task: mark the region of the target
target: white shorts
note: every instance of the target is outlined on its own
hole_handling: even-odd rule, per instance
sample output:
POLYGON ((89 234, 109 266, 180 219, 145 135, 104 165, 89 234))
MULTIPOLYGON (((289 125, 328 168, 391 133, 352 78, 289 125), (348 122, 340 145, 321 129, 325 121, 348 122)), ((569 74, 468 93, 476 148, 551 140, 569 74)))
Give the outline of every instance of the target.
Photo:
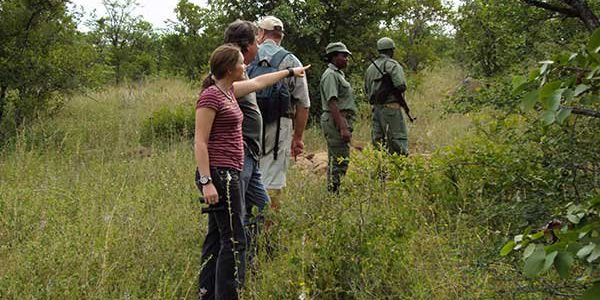
POLYGON ((291 145, 293 130, 293 124, 292 119, 288 118, 282 117, 280 122, 279 145, 277 158, 275 161, 273 152, 277 126, 276 122, 265 126, 265 144, 266 152, 260 160, 260 170, 265 188, 270 189, 281 189, 286 186, 286 175, 289 165, 289 161, 291 153, 291 145))

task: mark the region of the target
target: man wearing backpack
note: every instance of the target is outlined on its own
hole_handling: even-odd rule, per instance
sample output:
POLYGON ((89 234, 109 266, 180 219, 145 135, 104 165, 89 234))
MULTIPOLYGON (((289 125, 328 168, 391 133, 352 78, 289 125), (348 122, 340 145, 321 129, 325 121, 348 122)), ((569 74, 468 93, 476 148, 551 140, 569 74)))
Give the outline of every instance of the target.
POLYGON ((372 128, 372 141, 374 146, 379 147, 386 147, 389 152, 404 155, 408 155, 408 140, 407 127, 405 123, 402 111, 401 99, 398 99, 406 89, 406 84, 403 69, 399 63, 392 58, 394 53, 395 45, 392 39, 384 37, 377 41, 377 49, 380 55, 374 62, 369 65, 365 75, 365 92, 368 98, 373 105, 372 128), (378 99, 377 94, 382 88, 383 81, 383 74, 390 74, 392 86, 392 92, 378 99))
MULTIPOLYGON (((258 165, 261 154, 262 116, 257 103, 256 94, 253 92, 239 99, 239 105, 244 117, 242 125, 242 132, 244 144, 244 160, 243 169, 240 175, 241 190, 244 200, 245 208, 246 212, 243 220, 246 227, 247 252, 248 256, 247 261, 251 264, 255 254, 257 245, 256 236, 260 230, 264 222, 264 218, 262 212, 269 200, 266 190, 262 183, 261 175, 258 165), (254 207, 258 208, 258 214, 254 215, 254 207)), ((253 22, 241 20, 236 20, 227 27, 224 34, 224 42, 234 44, 240 47, 246 65, 250 64, 254 59, 258 51, 258 46, 257 37, 258 29, 253 22)))
MULTIPOLYGON (((289 92, 290 103, 285 110, 281 112, 276 121, 272 122, 264 122, 263 145, 263 153, 260 163, 260 169, 263 181, 271 196, 271 207, 275 209, 279 207, 278 196, 286 185, 286 175, 289 162, 290 154, 295 157, 304 151, 303 135, 308 117, 310 102, 306 77, 298 78, 290 77, 283 80, 289 92)), ((257 61, 265 60, 270 61, 274 58, 283 56, 278 66, 272 66, 281 70, 303 65, 297 57, 283 48, 280 44, 284 36, 284 27, 281 20, 273 16, 266 16, 258 22, 259 32, 258 38, 259 46, 257 61)), ((273 112, 267 113, 263 112, 263 120, 267 120, 273 112)))

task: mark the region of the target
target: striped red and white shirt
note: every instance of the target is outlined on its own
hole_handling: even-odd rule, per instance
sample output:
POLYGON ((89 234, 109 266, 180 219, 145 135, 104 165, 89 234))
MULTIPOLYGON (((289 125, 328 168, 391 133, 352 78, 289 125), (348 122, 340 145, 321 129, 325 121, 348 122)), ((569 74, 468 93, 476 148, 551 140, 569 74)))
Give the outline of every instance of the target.
MULTIPOLYGON (((243 114, 237 102, 234 97, 230 99, 214 85, 212 85, 202 91, 196 105, 196 109, 201 108, 209 108, 216 111, 216 115, 212 125, 208 143, 209 162, 211 167, 229 167, 241 171, 243 166, 243 158, 244 152, 243 145, 242 128, 243 114)), ((234 95, 233 87, 228 92, 234 95)))

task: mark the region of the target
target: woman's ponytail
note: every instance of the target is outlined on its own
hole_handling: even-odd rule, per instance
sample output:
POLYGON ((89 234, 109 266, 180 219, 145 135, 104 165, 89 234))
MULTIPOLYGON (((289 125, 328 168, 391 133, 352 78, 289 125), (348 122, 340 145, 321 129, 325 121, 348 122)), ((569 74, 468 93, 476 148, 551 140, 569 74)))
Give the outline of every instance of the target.
POLYGON ((202 85, 202 90, 203 90, 215 84, 215 81, 213 76, 212 73, 209 73, 207 77, 203 80, 202 85))

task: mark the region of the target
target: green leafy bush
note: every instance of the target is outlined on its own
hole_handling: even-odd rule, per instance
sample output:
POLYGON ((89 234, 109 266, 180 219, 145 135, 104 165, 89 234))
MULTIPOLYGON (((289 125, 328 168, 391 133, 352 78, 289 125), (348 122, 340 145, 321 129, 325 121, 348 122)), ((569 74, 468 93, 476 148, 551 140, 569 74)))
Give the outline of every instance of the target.
POLYGON ((598 181, 600 127, 598 107, 600 97, 598 90, 600 79, 597 74, 600 70, 600 30, 596 30, 586 45, 578 53, 564 53, 551 60, 542 61, 540 69, 535 69, 527 76, 515 76, 512 81, 512 95, 521 99, 520 107, 527 115, 529 121, 539 120, 543 126, 532 125, 526 135, 529 140, 539 142, 543 160, 539 161, 550 174, 554 170, 553 178, 545 189, 547 198, 554 200, 558 198, 571 200, 568 205, 555 207, 558 215, 564 215, 563 220, 546 218, 546 225, 541 229, 532 232, 532 227, 528 227, 505 244, 500 251, 500 256, 505 256, 515 250, 523 250, 524 274, 529 277, 536 277, 544 274, 554 266, 561 278, 569 278, 577 259, 586 269, 576 282, 586 285, 587 289, 583 296, 584 299, 595 299, 600 291, 599 261, 600 255, 600 185, 598 181))
POLYGON ((598 92, 600 85, 600 36, 600 28, 591 37, 587 44, 579 52, 573 53, 566 52, 556 56, 553 60, 547 60, 540 62, 542 66, 538 69, 532 70, 528 76, 514 76, 512 95, 521 98, 521 107, 525 112, 534 109, 540 111, 540 119, 545 126, 556 122, 562 123, 573 113, 600 118, 600 96, 598 92))
POLYGON ((463 113, 479 112, 483 110, 491 108, 503 112, 512 112, 517 108, 520 101, 519 98, 511 94, 511 81, 503 77, 476 80, 471 78, 465 79, 452 95, 448 99, 445 103, 445 111, 448 113, 463 113))
POLYGON ((595 299, 600 289, 600 196, 597 196, 584 205, 571 203, 566 207, 567 213, 563 220, 552 220, 543 229, 533 232, 529 228, 522 234, 516 236, 505 244, 499 255, 506 256, 514 250, 523 250, 524 274, 530 277, 535 277, 545 273, 554 267, 561 278, 570 278, 577 261, 584 266, 584 270, 577 281, 588 283, 589 287, 584 295, 584 299, 595 299))
POLYGON ((195 118, 194 110, 189 108, 187 105, 181 105, 172 110, 166 107, 161 108, 154 112, 151 117, 144 121, 141 131, 140 143, 146 147, 155 143, 169 143, 184 140, 191 140, 194 134, 195 118))

